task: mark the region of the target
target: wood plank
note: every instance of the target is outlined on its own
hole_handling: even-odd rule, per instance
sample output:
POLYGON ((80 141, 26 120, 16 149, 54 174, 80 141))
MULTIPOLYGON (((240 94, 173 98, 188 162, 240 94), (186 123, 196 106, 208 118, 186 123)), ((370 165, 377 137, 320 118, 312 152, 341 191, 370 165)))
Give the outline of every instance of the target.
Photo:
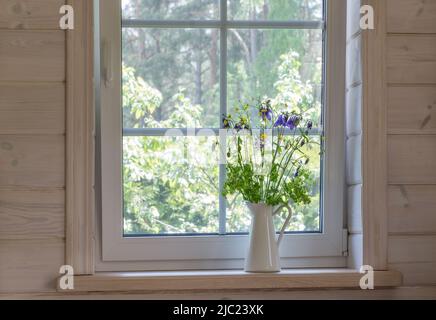
POLYGON ((11 292, 15 293, 26 292, 46 292, 55 291, 56 287, 56 280, 59 275, 59 267, 64 264, 64 242, 56 240, 32 240, 30 241, 0 241, 0 292, 3 293, 11 292))
POLYGON ((362 167, 364 184, 362 193, 363 227, 363 263, 372 266, 377 270, 387 270, 387 192, 386 188, 387 182, 387 139, 386 135, 387 129, 386 68, 385 60, 386 56, 386 0, 364 0, 363 4, 373 6, 375 14, 375 30, 367 30, 362 33, 363 88, 363 128, 362 167))
MULTIPOLYGON (((316 270, 305 269, 307 270, 287 270, 274 274, 251 274, 240 271, 186 272, 121 273, 97 273, 91 276, 75 276, 74 281, 75 285, 74 292, 79 292, 140 291, 146 292, 151 291, 210 290, 213 283, 213 290, 275 289, 332 288, 358 288, 362 274, 354 270, 345 269, 341 270, 334 269, 316 270)), ((401 285, 401 274, 395 271, 376 271, 374 275, 375 285, 381 287, 397 286, 401 285)))
POLYGON ((0 240, 25 239, 56 238, 65 238, 65 203, 63 190, 30 190, 26 191, 20 190, 2 190, 0 193, 0 240))
POLYGON ((0 12, 0 29, 59 29, 59 21, 61 17, 59 13, 61 6, 66 2, 63 0, 0 0, 0 8, 2 8, 0 12))
POLYGON ((416 135, 412 136, 408 135, 396 135, 394 136, 389 136, 388 148, 389 152, 389 167, 388 169, 389 183, 394 184, 436 184, 436 136, 427 135, 423 136, 416 135))
POLYGON ((406 299, 415 300, 432 300, 436 299, 436 286, 423 286, 421 287, 411 287, 379 288, 376 290, 344 289, 298 290, 236 290, 221 292, 216 292, 212 290, 184 292, 155 292, 151 293, 131 292, 118 292, 94 293, 92 292, 80 294, 56 293, 11 294, 0 294, 0 300, 367 300, 402 300, 406 299))
POLYGON ((388 0, 388 17, 387 24, 388 32, 393 33, 436 33, 436 1, 408 0, 388 0))
POLYGON ((94 274, 94 268, 94 135, 93 58, 93 44, 94 40, 93 25, 93 1, 73 0, 68 0, 68 4, 72 5, 75 9, 75 30, 67 32, 67 125, 66 148, 67 157, 66 174, 66 260, 68 264, 73 266, 76 274, 94 274))
POLYGON ((61 82, 65 80, 65 32, 60 30, 46 31, 0 30, 0 81, 52 81, 61 82))
POLYGON ((408 286, 427 285, 436 285, 436 262, 424 263, 415 263, 404 263, 390 264, 389 266, 391 270, 396 270, 402 273, 403 277, 403 285, 408 286))
POLYGON ((65 155, 64 151, 65 147, 65 137, 60 135, 58 136, 24 136, 2 135, 0 138, 0 187, 57 187, 61 188, 65 186, 65 155))
POLYGON ((436 84, 436 35, 392 35, 387 38, 387 75, 389 83, 427 84, 436 84))
POLYGON ((395 132, 436 133, 436 86, 427 86, 423 87, 409 86, 395 86, 388 88, 388 127, 391 132, 395 132))
POLYGON ((436 262, 436 236, 431 235, 427 236, 423 235, 422 236, 416 235, 409 235, 405 236, 389 236, 389 263, 407 263, 414 262, 412 263, 425 262, 436 262))
POLYGON ((65 87, 64 83, 44 84, 14 83, 12 84, 0 83, 0 134, 65 134, 65 87))
POLYGON ((409 186, 404 185, 400 186, 390 186, 388 194, 389 224, 389 233, 409 233, 413 234, 432 233, 436 234, 436 186, 429 185, 419 186, 409 186))

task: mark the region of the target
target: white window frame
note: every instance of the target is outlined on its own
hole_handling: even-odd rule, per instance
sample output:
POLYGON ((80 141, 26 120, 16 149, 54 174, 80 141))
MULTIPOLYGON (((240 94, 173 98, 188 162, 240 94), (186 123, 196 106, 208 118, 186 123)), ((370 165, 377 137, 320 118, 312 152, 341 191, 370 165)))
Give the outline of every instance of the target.
MULTIPOLYGON (((247 235, 203 236, 162 236, 137 238, 123 237, 122 177, 122 134, 121 73, 121 0, 95 0, 99 7, 96 11, 96 42, 97 142, 97 186, 99 190, 97 218, 97 271, 105 271, 201 269, 227 269, 242 268, 248 240, 247 235)), ((283 267, 345 267, 346 236, 344 240, 344 185, 345 159, 344 117, 346 1, 326 0, 326 21, 321 23, 325 30, 325 50, 324 127, 326 139, 325 145, 326 149, 323 162, 323 206, 322 232, 306 234, 286 234, 281 245, 280 252, 283 267)), ((293 27, 304 27, 301 22, 256 22, 268 27, 281 26, 294 23, 293 27)), ((226 29, 221 27, 221 45, 225 45, 226 29)), ((251 23, 234 21, 235 26, 251 23)), ((215 23, 206 21, 201 24, 215 23)))

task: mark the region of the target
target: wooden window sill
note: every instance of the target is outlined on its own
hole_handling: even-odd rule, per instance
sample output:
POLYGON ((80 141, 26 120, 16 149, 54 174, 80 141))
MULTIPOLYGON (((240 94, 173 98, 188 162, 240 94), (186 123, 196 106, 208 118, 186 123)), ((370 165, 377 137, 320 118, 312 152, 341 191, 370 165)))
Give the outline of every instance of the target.
MULTIPOLYGON (((257 273, 246 273, 238 270, 224 271, 193 271, 171 272, 117 272, 113 273, 101 272, 94 275, 74 277, 74 292, 130 292, 135 291, 148 292, 192 291, 223 290, 244 290, 301 289, 344 288, 359 288, 359 283, 362 276, 358 271, 350 269, 293 269, 271 274, 257 273)), ((396 287, 402 285, 402 275, 396 271, 374 271, 375 287, 396 287)), ((58 289, 61 293, 65 291, 58 289)))

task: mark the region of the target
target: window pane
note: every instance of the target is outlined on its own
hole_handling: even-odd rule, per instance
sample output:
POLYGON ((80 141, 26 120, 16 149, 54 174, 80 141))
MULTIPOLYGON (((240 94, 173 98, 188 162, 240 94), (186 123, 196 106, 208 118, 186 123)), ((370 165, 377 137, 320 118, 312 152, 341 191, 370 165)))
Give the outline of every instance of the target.
POLYGON ((322 81, 322 30, 282 30, 230 29, 229 33, 228 58, 228 104, 230 112, 242 102, 255 100, 266 97, 273 99, 273 103, 277 106, 286 104, 289 109, 303 112, 317 124, 320 122, 321 111, 322 81))
POLYGON ((219 149, 216 144, 217 137, 124 137, 124 158, 123 162, 124 186, 124 231, 126 235, 150 234, 217 233, 219 229, 218 224, 219 201, 218 162, 219 149))
POLYGON ((228 15, 230 20, 274 20, 278 21, 297 20, 322 20, 323 4, 323 0, 228 0, 228 15))
POLYGON ((198 20, 219 19, 220 15, 219 6, 219 0, 122 0, 123 15, 123 19, 159 20, 167 19, 180 20, 198 20))
POLYGON ((123 30, 123 94, 124 128, 152 128, 219 127, 219 29, 140 29, 128 28, 123 30))
MULTIPOLYGON (((316 232, 320 231, 320 188, 321 184, 320 175, 320 146, 318 145, 320 141, 319 137, 312 137, 315 143, 311 148, 305 147, 304 152, 309 156, 310 160, 308 167, 311 172, 310 193, 311 203, 307 205, 291 205, 293 212, 293 216, 286 232, 316 232)), ((227 232, 232 233, 245 233, 249 231, 251 220, 249 212, 241 196, 227 198, 227 232)), ((287 209, 283 209, 281 213, 275 217, 275 222, 276 230, 279 231, 283 225, 288 213, 287 209)))

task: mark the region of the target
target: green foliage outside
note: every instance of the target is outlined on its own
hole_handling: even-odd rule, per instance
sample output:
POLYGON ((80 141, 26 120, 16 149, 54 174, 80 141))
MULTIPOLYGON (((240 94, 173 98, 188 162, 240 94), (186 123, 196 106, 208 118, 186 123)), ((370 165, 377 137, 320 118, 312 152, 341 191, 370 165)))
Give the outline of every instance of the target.
MULTIPOLYGON (((170 29, 124 29, 123 34, 123 108, 125 128, 150 128, 219 127, 221 119, 219 112, 219 37, 218 30, 170 29)), ((189 233, 217 233, 219 229, 218 214, 219 193, 218 167, 219 147, 216 137, 125 137, 123 142, 124 152, 123 161, 125 234, 189 233)), ((228 34, 228 107, 230 112, 241 106, 240 101, 255 101, 266 96, 271 97, 275 106, 283 105, 311 119, 316 126, 320 122, 321 110, 320 96, 322 75, 321 44, 321 30, 234 30, 228 34)), ((302 19, 313 19, 318 18, 321 0, 267 1, 231 1, 231 13, 237 18, 254 16, 257 20, 263 17, 280 20, 284 12, 292 12, 302 19)), ((169 9, 172 1, 131 0, 123 2, 123 14, 127 17, 140 17, 147 18, 146 14, 161 17, 189 18, 192 11, 197 16, 213 16, 215 8, 212 1, 185 1, 188 5, 169 9), (144 8, 155 8, 154 11, 140 12, 144 8), (158 2, 160 6, 152 6, 158 2)), ((294 207, 295 215, 289 229, 293 231, 315 231, 319 229, 319 183, 320 151, 318 147, 306 151, 309 157, 308 174, 311 178, 310 203, 294 207)), ((247 232, 249 224, 249 216, 241 196, 227 196, 227 232, 247 232)), ((277 225, 283 219, 278 216, 277 225)))

